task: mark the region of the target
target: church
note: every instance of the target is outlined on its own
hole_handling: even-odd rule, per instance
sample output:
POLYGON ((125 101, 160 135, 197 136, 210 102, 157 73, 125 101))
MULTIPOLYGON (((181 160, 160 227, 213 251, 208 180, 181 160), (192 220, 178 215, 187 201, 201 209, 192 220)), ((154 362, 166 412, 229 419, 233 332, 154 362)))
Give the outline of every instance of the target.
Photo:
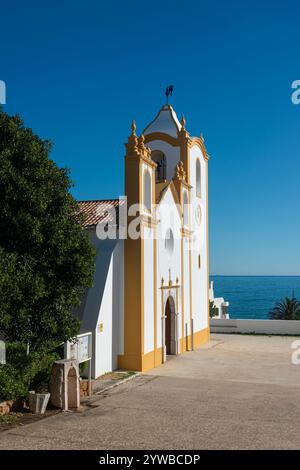
POLYGON ((125 146, 125 196, 112 200, 79 201, 79 207, 84 216, 86 228, 96 249, 96 267, 93 285, 86 293, 76 314, 81 319, 81 332, 92 332, 92 374, 94 378, 116 369, 147 371, 165 362, 170 355, 178 355, 197 348, 209 340, 209 269, 208 246, 208 157, 203 136, 192 137, 187 130, 184 116, 179 120, 171 105, 165 104, 141 134, 137 135, 135 122, 132 123, 131 133, 125 146))

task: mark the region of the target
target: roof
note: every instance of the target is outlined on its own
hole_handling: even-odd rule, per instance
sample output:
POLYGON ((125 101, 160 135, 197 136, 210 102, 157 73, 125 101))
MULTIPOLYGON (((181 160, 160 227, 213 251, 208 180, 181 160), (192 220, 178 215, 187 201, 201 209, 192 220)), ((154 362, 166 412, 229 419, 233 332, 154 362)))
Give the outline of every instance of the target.
POLYGON ((78 201, 79 211, 85 216, 84 227, 91 227, 96 226, 99 222, 104 223, 114 222, 115 218, 113 213, 109 210, 114 207, 116 211, 116 225, 120 224, 119 223, 119 207, 124 205, 126 203, 125 199, 110 199, 106 200, 102 200, 78 201))
POLYGON ((170 181, 166 180, 165 181, 159 182, 155 184, 156 194, 155 193, 156 199, 156 203, 159 203, 165 191, 168 187, 170 185, 170 181))
POLYGON ((154 119, 145 129, 143 132, 144 135, 147 135, 156 132, 164 133, 176 138, 178 137, 178 133, 182 127, 172 106, 168 104, 163 106, 154 119))
POLYGON ((167 191, 168 187, 171 190, 175 203, 180 206, 180 202, 179 197, 177 191, 173 182, 173 180, 165 180, 165 181, 157 183, 156 183, 155 187, 156 191, 155 197, 156 195, 156 204, 159 204, 162 199, 167 191))

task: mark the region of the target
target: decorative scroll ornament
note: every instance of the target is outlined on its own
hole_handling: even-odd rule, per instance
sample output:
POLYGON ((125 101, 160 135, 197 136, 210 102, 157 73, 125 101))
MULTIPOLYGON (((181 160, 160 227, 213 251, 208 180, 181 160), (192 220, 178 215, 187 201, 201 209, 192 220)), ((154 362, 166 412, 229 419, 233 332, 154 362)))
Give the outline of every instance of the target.
POLYGON ((189 138, 189 134, 185 128, 186 122, 184 115, 182 115, 180 123, 181 123, 181 128, 179 132, 178 131, 178 136, 181 142, 187 142, 189 138))
POLYGON ((181 130, 185 130, 186 121, 184 115, 182 115, 181 120, 181 126, 182 126, 181 130))
POLYGON ((175 169, 174 179, 180 182, 185 181, 186 181, 186 173, 184 169, 184 166, 182 161, 179 161, 175 169))
POLYGON ((131 131, 131 133, 128 139, 128 143, 126 144, 125 145, 127 152, 127 154, 132 154, 137 155, 138 153, 138 139, 136 133, 136 124, 134 119, 132 122, 131 131))
POLYGON ((141 134, 141 135, 138 139, 138 148, 139 154, 143 156, 145 158, 151 160, 151 152, 150 148, 146 147, 144 141, 145 143, 145 138, 143 134, 141 134))

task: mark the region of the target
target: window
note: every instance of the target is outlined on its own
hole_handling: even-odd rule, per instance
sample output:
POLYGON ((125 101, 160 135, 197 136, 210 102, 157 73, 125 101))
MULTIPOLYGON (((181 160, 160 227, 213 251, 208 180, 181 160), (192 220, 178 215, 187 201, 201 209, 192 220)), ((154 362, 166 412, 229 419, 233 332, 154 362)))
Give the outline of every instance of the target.
POLYGON ((184 226, 188 226, 189 222, 189 218, 188 213, 189 209, 188 202, 188 196, 186 190, 183 195, 183 222, 184 226))
POLYGON ((171 229, 168 229, 165 236, 165 248, 169 256, 171 256, 173 252, 174 248, 174 238, 173 233, 171 229))
POLYGON ((156 173, 156 182, 164 181, 166 178, 166 158, 164 153, 160 151, 156 150, 152 151, 151 156, 152 160, 157 164, 156 173))
POLYGON ((201 168, 200 161, 201 160, 197 159, 196 164, 196 195, 199 197, 201 197, 201 168))
POLYGON ((144 199, 143 204, 144 202, 144 208, 150 212, 151 212, 151 176, 149 170, 145 170, 144 175, 144 199))

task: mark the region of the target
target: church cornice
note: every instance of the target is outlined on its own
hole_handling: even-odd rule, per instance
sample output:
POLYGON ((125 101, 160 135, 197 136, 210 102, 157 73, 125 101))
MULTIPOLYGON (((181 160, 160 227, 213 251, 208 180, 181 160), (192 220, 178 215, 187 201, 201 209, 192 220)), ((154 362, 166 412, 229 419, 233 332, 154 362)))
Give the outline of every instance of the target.
POLYGON ((153 141, 158 140, 165 142, 174 147, 181 147, 187 145, 189 149, 194 146, 198 146, 202 153, 205 160, 208 161, 210 157, 207 152, 206 149, 203 136, 197 137, 191 137, 187 135, 181 136, 179 132, 178 138, 173 137, 167 134, 160 132, 154 132, 145 136, 145 144, 153 141))
POLYGON ((207 161, 211 158, 210 157, 207 152, 206 149, 203 136, 202 137, 202 133, 200 137, 195 137, 189 138, 188 144, 189 148, 190 148, 196 145, 197 146, 199 147, 202 153, 205 160, 207 161))
POLYGON ((182 226, 181 231, 182 236, 188 238, 192 238, 192 236, 194 232, 194 231, 191 230, 187 228, 183 227, 182 226))
POLYGON ((172 146, 177 147, 181 145, 178 139, 167 134, 160 132, 152 132, 154 133, 147 134, 145 137, 145 142, 146 144, 152 141, 156 140, 160 140, 166 142, 172 146))
POLYGON ((130 136, 128 137, 128 141, 125 145, 126 151, 126 159, 130 161, 131 160, 136 160, 138 159, 143 161, 150 166, 155 169, 157 165, 151 158, 151 149, 145 146, 145 137, 142 133, 138 138, 136 132, 136 124, 134 119, 132 123, 130 136))

